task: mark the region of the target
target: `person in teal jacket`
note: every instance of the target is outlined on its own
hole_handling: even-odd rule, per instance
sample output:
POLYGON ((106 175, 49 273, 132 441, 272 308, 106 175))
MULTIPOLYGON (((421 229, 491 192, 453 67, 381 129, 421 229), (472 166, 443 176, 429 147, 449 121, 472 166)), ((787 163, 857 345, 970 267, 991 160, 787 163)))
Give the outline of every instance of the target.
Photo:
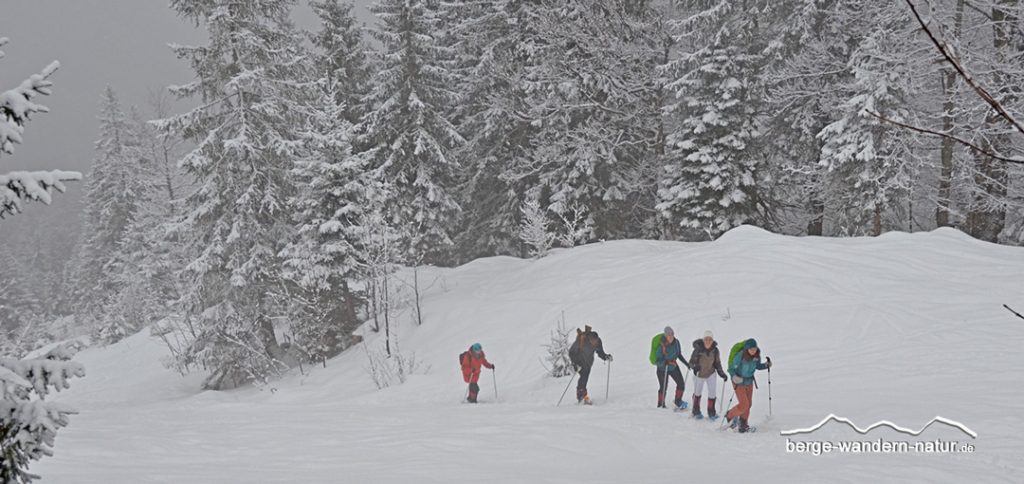
POLYGON ((676 383, 674 403, 677 408, 685 408, 686 404, 682 399, 685 388, 685 381, 676 360, 680 361, 689 369, 689 364, 683 355, 679 341, 674 336, 674 331, 671 327, 666 326, 659 345, 656 351, 657 375, 659 383, 658 408, 666 408, 665 402, 667 390, 668 378, 671 377, 676 383))
POLYGON ((748 422, 754 386, 754 374, 756 370, 763 370, 771 367, 771 361, 768 357, 766 363, 761 363, 760 350, 755 339, 751 338, 745 341, 742 351, 737 352, 728 366, 738 403, 726 413, 726 417, 732 428, 738 427, 739 432, 747 432, 749 428, 748 422))

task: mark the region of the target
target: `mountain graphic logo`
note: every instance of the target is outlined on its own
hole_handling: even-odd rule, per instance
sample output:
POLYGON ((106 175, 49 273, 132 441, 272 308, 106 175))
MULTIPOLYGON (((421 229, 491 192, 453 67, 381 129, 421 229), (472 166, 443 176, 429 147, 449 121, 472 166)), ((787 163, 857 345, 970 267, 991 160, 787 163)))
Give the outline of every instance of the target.
POLYGON ((865 435, 876 428, 881 427, 888 427, 896 431, 907 435, 918 436, 931 426, 937 423, 945 425, 959 430, 973 439, 977 439, 977 433, 972 430, 965 425, 959 422, 939 416, 937 416, 930 421, 919 430, 915 431, 895 424, 885 420, 877 422, 865 428, 860 428, 849 419, 832 414, 830 414, 817 424, 808 428, 788 430, 781 431, 781 435, 786 436, 805 434, 809 434, 818 430, 830 422, 836 422, 845 424, 861 435, 865 435))

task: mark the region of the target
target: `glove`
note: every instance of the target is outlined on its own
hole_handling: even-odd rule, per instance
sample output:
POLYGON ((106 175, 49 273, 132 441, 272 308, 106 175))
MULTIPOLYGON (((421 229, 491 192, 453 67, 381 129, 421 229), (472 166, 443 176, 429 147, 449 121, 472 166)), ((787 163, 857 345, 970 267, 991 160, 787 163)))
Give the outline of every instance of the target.
POLYGON ((723 381, 723 382, 727 382, 728 381, 728 377, 726 375, 722 375, 723 381))
POLYGON ((771 368, 772 366, 772 362, 770 358, 771 357, 766 357, 767 362, 766 364, 767 368, 771 368))
POLYGON ((492 362, 491 367, 492 371, 496 368, 496 364, 495 366, 492 362))
POLYGON ((606 361, 610 362, 613 361, 613 358, 611 354, 606 354, 606 361))
POLYGON ((732 380, 732 382, 736 385, 740 385, 742 384, 744 379, 738 375, 733 375, 732 380))
POLYGON ((698 375, 699 368, 696 366, 694 365, 690 367, 690 368, 695 375, 695 376, 698 375))

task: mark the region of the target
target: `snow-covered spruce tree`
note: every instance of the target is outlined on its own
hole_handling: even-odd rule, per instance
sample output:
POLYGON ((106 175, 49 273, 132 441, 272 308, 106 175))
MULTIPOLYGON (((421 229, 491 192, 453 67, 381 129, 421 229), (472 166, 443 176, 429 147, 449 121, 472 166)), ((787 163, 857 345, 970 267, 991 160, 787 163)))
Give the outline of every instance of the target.
POLYGON ((135 221, 139 202, 145 191, 141 171, 145 168, 138 133, 123 110, 113 89, 107 87, 101 97, 99 118, 101 134, 95 144, 97 154, 87 179, 83 201, 83 225, 73 273, 76 316, 93 331, 99 331, 104 322, 104 309, 124 286, 118 281, 122 268, 119 263, 122 247, 128 234, 128 227, 135 221))
MULTIPOLYGON (((176 141, 144 120, 141 114, 133 108, 128 118, 132 126, 140 135, 140 162, 136 174, 140 183, 140 192, 136 200, 136 212, 127 227, 112 268, 119 290, 111 299, 104 310, 105 316, 98 335, 101 341, 110 343, 129 335, 140 328, 161 320, 170 314, 170 306, 180 292, 173 271, 183 264, 173 241, 165 237, 166 225, 173 221, 178 203, 175 194, 181 192, 183 182, 180 171, 172 160, 176 154, 176 141)), ((158 103, 155 107, 157 116, 166 116, 167 112, 160 107, 158 103)))
POLYGON ((313 62, 320 74, 332 85, 336 98, 332 104, 341 106, 341 114, 346 121, 353 124, 357 123, 366 112, 364 101, 369 92, 373 71, 368 58, 369 46, 365 43, 365 27, 358 22, 353 12, 354 5, 347 0, 314 0, 309 3, 320 22, 320 28, 317 32, 309 34, 309 38, 316 49, 313 62))
POLYGON ((659 60, 659 34, 654 10, 626 0, 570 1, 556 3, 543 12, 540 27, 548 44, 542 66, 526 82, 531 95, 528 117, 540 129, 533 141, 535 146, 528 165, 513 167, 508 177, 536 176, 537 183, 529 192, 539 198, 543 208, 561 218, 568 218, 578 209, 585 209, 585 224, 590 230, 583 238, 572 237, 576 243, 597 239, 620 238, 639 233, 637 209, 638 195, 648 188, 640 176, 658 141, 659 102, 656 70, 659 60))
POLYGON ((507 0, 475 1, 465 10, 458 4, 459 21, 452 26, 452 37, 459 40, 454 44, 462 99, 456 112, 460 131, 468 141, 457 151, 464 168, 460 193, 464 212, 456 240, 462 260, 497 254, 524 255, 519 238, 520 210, 528 189, 537 184, 535 175, 514 176, 510 168, 530 165, 533 149, 533 138, 539 130, 524 113, 528 107, 529 87, 526 82, 540 66, 547 50, 546 41, 538 28, 543 7, 540 3, 507 0))
POLYGON ((886 214, 908 196, 912 181, 916 176, 919 162, 913 151, 915 134, 896 131, 893 126, 878 119, 876 115, 904 123, 910 114, 907 106, 911 91, 907 85, 908 80, 913 79, 913 73, 890 60, 897 57, 891 52, 898 45, 892 40, 899 37, 893 30, 904 30, 904 22, 887 25, 876 23, 877 29, 859 42, 846 66, 853 74, 853 82, 842 87, 847 97, 840 105, 838 118, 823 129, 817 136, 823 141, 821 162, 830 170, 830 198, 841 206, 837 225, 848 235, 870 234, 878 235, 892 226, 884 222, 886 214))
POLYGON ((364 273, 368 235, 365 225, 365 214, 376 192, 365 168, 366 159, 353 155, 350 141, 352 126, 346 119, 345 97, 336 92, 348 85, 329 74, 323 81, 322 97, 315 103, 302 136, 307 145, 292 172, 297 183, 304 187, 291 201, 298 229, 294 240, 281 253, 286 265, 284 275, 296 282, 302 292, 295 310, 290 332, 301 354, 310 362, 323 361, 335 355, 352 343, 352 333, 360 323, 357 310, 363 305, 363 297, 353 285, 353 281, 364 273))
MULTIPOLYGON (((49 78, 61 65, 55 61, 43 69, 39 74, 34 74, 14 88, 0 92, 0 155, 11 155, 14 151, 14 145, 22 142, 25 124, 35 113, 48 112, 49 108, 33 101, 38 95, 50 95, 52 83, 49 78)), ((7 173, 0 173, 0 217, 21 212, 23 200, 32 200, 50 203, 52 190, 65 191, 64 182, 82 179, 81 173, 56 170, 52 171, 19 171, 7 173)), ((0 48, 8 43, 9 39, 0 36, 0 48)), ((0 58, 4 57, 4 52, 0 49, 0 58)))
POLYGON ((371 147, 363 154, 369 162, 368 167, 381 180, 386 180, 390 185, 387 202, 389 223, 406 231, 403 253, 405 261, 415 265, 425 260, 438 261, 445 257, 452 243, 450 236, 460 209, 454 190, 458 165, 452 150, 465 141, 445 116, 449 106, 457 101, 456 84, 450 71, 452 52, 440 44, 433 31, 439 22, 435 9, 429 8, 426 0, 381 0, 371 9, 379 19, 378 30, 372 32, 382 46, 381 68, 374 77, 374 89, 369 98, 374 108, 363 119, 358 128, 360 145, 371 147))
POLYGON ((187 113, 157 122, 158 126, 197 143, 181 162, 198 186, 185 199, 181 216, 173 226, 173 236, 178 237, 188 261, 181 275, 184 281, 180 303, 196 335, 178 357, 179 363, 197 362, 211 372, 205 383, 208 388, 222 389, 248 382, 265 382, 284 368, 273 319, 284 311, 278 297, 283 294, 280 252, 293 233, 287 201, 295 192, 291 177, 292 160, 301 155, 304 142, 295 130, 305 125, 304 103, 310 84, 300 36, 289 21, 292 0, 255 0, 244 2, 221 0, 172 0, 170 7, 186 20, 205 26, 210 42, 204 46, 173 46, 178 56, 189 60, 197 76, 193 82, 172 88, 179 96, 199 98, 201 105, 187 113))
POLYGON ((678 102, 669 107, 670 112, 681 114, 678 126, 668 135, 663 178, 660 183, 658 208, 675 229, 702 231, 712 240, 731 228, 758 220, 758 183, 761 179, 763 159, 758 155, 756 145, 760 140, 762 128, 758 114, 758 84, 751 74, 756 73, 762 60, 760 56, 731 43, 716 42, 684 57, 679 63, 685 66, 683 75, 668 85, 677 92, 678 102))
POLYGON ((33 359, 19 359, 0 357, 0 482, 7 484, 26 484, 40 477, 28 471, 31 462, 52 455, 57 431, 69 424, 69 416, 77 412, 71 407, 46 401, 51 391, 60 391, 69 387, 68 378, 85 376, 84 366, 71 360, 71 353, 64 346, 59 346, 42 357, 33 359))

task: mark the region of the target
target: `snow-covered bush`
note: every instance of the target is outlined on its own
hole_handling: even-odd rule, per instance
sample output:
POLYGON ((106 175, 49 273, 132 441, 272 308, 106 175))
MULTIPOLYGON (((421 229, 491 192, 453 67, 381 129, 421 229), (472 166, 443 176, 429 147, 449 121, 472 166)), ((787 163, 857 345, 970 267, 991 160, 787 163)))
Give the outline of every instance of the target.
POLYGON ((27 483, 40 477, 28 472, 30 462, 53 454, 53 447, 57 431, 69 423, 69 416, 76 413, 72 407, 45 401, 51 390, 59 391, 69 387, 68 378, 85 376, 85 370, 81 364, 71 361, 72 350, 61 344, 38 358, 24 359, 0 358, 0 434, 0 483, 27 483))
POLYGON ((405 356, 399 349, 396 342, 389 358, 384 350, 372 350, 364 343, 363 347, 367 357, 368 363, 365 368, 378 389, 382 389, 392 385, 404 383, 411 374, 425 374, 429 372, 430 366, 424 366, 421 361, 416 359, 415 353, 405 356))
POLYGON ((565 325, 564 316, 558 323, 555 329, 551 330, 551 338, 549 343, 544 345, 548 353, 546 358, 547 364, 545 367, 548 371, 549 376, 557 378, 573 374, 573 366, 569 357, 569 349, 571 345, 571 340, 572 330, 565 325))

